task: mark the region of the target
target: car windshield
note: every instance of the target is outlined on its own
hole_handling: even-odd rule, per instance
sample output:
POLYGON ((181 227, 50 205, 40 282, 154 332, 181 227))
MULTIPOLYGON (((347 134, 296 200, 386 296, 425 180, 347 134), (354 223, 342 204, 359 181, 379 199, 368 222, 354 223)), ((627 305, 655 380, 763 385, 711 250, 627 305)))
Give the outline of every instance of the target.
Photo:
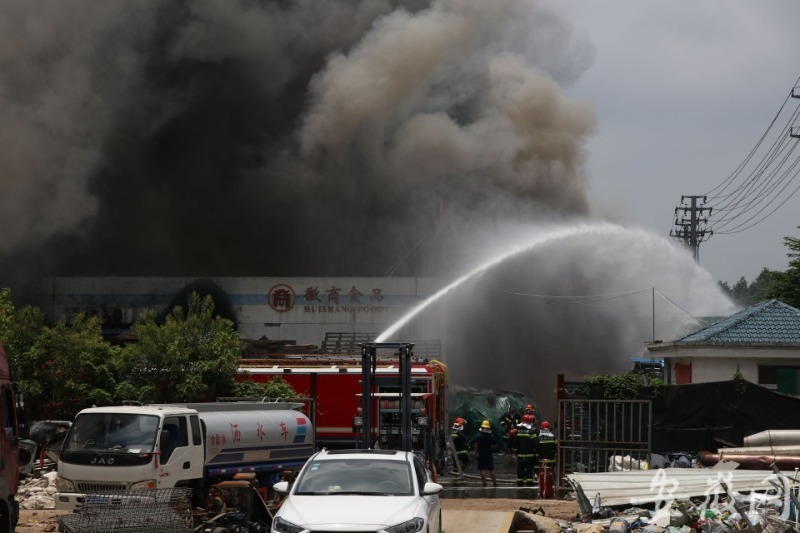
POLYGON ((148 453, 153 451, 159 417, 150 415, 102 413, 85 413, 77 416, 68 433, 62 449, 67 451, 100 450, 136 453, 148 453))
POLYGON ((397 460, 378 460, 366 458, 362 459, 340 459, 312 460, 306 467, 296 483, 294 494, 299 495, 413 495, 412 475, 408 462, 397 460))

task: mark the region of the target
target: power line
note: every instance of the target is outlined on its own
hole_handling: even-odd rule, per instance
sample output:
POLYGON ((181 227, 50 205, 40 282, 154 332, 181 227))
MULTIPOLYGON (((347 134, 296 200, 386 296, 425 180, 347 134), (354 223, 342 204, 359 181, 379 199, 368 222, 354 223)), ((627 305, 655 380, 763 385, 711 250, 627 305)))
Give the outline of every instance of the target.
POLYGON ((675 209, 674 227, 670 231, 670 236, 681 241, 693 250, 695 259, 699 261, 699 244, 715 234, 731 234, 743 232, 756 226, 772 215, 800 190, 798 176, 800 172, 800 151, 797 146, 800 141, 800 127, 796 126, 800 118, 800 105, 795 106, 785 121, 780 120, 786 113, 790 99, 800 99, 800 77, 798 77, 768 127, 732 173, 716 186, 703 195, 681 197, 681 205, 675 209), (690 205, 684 204, 686 199, 690 199, 690 205), (763 157, 757 158, 758 153, 763 153, 763 157))
POLYGON ((658 294, 672 306, 683 314, 685 317, 698 324, 700 323, 697 317, 675 302, 655 287, 644 288, 601 294, 569 295, 562 295, 527 293, 496 288, 490 288, 491 291, 526 298, 547 300, 549 303, 569 305, 584 305, 591 306, 591 304, 628 297, 639 294, 643 292, 649 292, 653 291, 658 294))

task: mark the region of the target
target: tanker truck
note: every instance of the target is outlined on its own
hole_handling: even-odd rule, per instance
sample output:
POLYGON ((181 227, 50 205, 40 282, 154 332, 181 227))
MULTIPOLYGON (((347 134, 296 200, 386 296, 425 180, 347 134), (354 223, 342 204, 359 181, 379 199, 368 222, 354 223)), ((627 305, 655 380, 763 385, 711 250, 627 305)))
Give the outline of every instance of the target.
POLYGON ((74 510, 86 500, 86 495, 140 489, 164 489, 181 487, 193 489, 195 504, 203 501, 212 485, 229 480, 242 473, 256 476, 263 497, 269 497, 264 491, 273 477, 284 472, 299 469, 315 451, 314 431, 307 416, 297 409, 303 404, 286 402, 217 402, 207 403, 108 406, 87 408, 78 413, 63 442, 58 458, 58 490, 54 496, 57 510, 74 510))

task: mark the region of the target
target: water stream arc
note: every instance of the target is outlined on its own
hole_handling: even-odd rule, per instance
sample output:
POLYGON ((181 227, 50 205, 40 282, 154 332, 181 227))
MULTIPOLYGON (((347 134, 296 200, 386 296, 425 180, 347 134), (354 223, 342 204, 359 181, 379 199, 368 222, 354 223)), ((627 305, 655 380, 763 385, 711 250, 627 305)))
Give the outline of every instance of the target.
POLYGON ((554 228, 539 234, 531 239, 492 258, 452 282, 413 308, 380 334, 374 342, 386 342, 404 326, 423 311, 466 282, 517 255, 551 243, 574 237, 595 234, 601 235, 618 234, 629 230, 614 224, 600 222, 554 228))

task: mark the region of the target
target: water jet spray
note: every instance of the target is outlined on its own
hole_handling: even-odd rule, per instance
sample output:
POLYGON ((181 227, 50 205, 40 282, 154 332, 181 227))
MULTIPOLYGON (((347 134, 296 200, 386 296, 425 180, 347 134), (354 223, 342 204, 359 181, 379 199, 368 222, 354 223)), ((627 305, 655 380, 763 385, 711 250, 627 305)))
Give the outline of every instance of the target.
POLYGON ((485 262, 473 270, 462 276, 440 290, 418 305, 399 319, 376 338, 375 342, 385 342, 401 328, 425 309, 442 298, 453 290, 482 273, 519 254, 550 243, 576 236, 595 233, 604 234, 618 233, 626 230, 619 226, 606 223, 595 223, 574 227, 558 228, 548 233, 541 234, 529 241, 485 262))

